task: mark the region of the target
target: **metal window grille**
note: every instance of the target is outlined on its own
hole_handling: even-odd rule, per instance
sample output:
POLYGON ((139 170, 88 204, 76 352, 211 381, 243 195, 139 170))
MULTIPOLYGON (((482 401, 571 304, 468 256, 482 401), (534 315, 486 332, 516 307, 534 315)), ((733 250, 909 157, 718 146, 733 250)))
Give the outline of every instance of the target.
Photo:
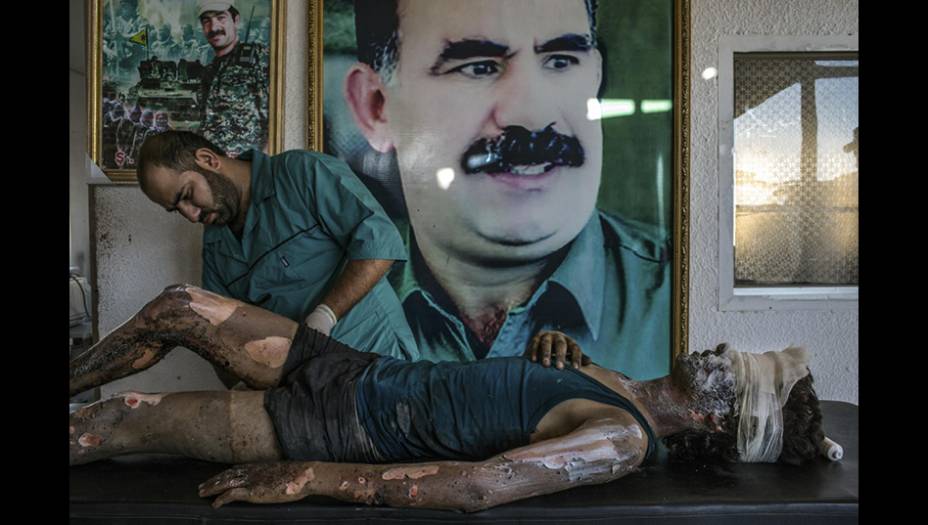
POLYGON ((734 231, 735 286, 857 285, 858 281, 858 136, 858 59, 856 53, 736 53, 734 59, 734 178, 735 182, 734 231))

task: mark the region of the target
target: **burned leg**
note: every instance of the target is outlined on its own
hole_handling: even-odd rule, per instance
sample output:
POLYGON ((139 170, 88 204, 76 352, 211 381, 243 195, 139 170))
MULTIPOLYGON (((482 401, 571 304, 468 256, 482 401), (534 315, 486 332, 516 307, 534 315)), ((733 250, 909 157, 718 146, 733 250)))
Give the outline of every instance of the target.
POLYGON ((229 371, 254 388, 264 388, 276 385, 298 325, 293 321, 265 310, 188 285, 179 285, 168 288, 130 319, 71 362, 71 395, 151 367, 177 346, 189 348, 213 363, 229 371))
POLYGON ((144 452, 178 454, 203 460, 227 463, 244 463, 282 459, 273 425, 263 405, 264 392, 260 391, 243 392, 188 392, 157 394, 126 393, 86 406, 70 416, 70 465, 76 465, 123 454, 144 452))

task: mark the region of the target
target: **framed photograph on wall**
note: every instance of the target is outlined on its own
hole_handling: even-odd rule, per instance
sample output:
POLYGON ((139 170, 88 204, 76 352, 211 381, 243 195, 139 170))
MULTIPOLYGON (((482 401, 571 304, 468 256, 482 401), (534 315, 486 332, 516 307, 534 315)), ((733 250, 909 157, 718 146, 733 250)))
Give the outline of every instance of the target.
POLYGON ((277 0, 166 0, 156 1, 128 0, 91 0, 88 5, 88 135, 90 156, 112 180, 135 180, 135 165, 139 148, 147 136, 169 129, 188 130, 205 136, 233 157, 254 146, 274 154, 281 149, 282 68, 284 33, 284 2, 277 0))
POLYGON ((461 361, 519 354, 539 330, 560 330, 570 335, 595 362, 641 379, 667 374, 674 354, 686 352, 687 330, 688 148, 689 2, 685 0, 461 0, 453 2, 426 0, 315 0, 310 3, 309 146, 346 160, 394 220, 409 246, 409 260, 390 275, 424 359, 461 361))

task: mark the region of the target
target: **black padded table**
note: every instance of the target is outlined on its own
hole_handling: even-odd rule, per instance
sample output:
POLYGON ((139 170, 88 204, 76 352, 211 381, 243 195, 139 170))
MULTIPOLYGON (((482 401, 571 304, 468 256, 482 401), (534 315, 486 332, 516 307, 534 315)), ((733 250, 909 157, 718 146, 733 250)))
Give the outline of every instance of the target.
POLYGON ((473 514, 431 510, 357 506, 322 497, 313 497, 289 504, 259 505, 236 502, 214 511, 207 500, 197 497, 197 485, 224 469, 223 465, 163 455, 128 456, 70 468, 70 523, 194 524, 323 523, 335 522, 354 523, 436 524, 444 522, 510 524, 535 523, 644 523, 651 524, 674 523, 751 524, 786 523, 792 525, 858 523, 858 406, 829 400, 822 403, 827 435, 844 447, 844 460, 835 463, 823 459, 802 467, 773 464, 738 464, 704 467, 668 463, 662 445, 656 457, 636 473, 604 485, 590 486, 516 502, 473 514))

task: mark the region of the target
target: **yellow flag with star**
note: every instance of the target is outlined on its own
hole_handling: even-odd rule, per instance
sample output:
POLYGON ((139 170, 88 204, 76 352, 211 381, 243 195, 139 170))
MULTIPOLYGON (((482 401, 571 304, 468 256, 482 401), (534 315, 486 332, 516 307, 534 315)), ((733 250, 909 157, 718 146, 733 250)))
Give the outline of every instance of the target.
POLYGON ((130 42, 133 42, 144 46, 147 45, 147 27, 129 38, 130 42))

